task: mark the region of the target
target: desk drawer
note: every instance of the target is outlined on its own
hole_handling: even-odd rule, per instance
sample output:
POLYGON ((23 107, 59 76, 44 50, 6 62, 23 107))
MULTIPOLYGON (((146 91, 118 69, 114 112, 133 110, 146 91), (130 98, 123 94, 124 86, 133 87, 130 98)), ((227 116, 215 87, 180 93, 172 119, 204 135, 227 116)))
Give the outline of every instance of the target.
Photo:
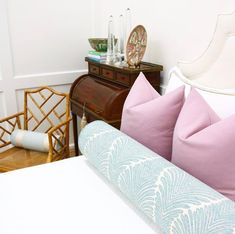
POLYGON ((129 86, 130 84, 130 78, 128 74, 118 73, 117 72, 116 81, 117 81, 122 84, 129 86))
POLYGON ((98 66, 91 64, 89 66, 89 73, 97 75, 101 74, 100 73, 100 68, 98 66))
POLYGON ((104 78, 114 80, 114 71, 108 69, 102 68, 101 74, 104 78))

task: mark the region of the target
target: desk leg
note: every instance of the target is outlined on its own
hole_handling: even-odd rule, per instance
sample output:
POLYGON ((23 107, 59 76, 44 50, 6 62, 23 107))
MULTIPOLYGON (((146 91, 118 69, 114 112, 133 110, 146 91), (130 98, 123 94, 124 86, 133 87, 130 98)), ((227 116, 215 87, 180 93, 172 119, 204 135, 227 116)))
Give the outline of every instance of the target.
POLYGON ((78 144, 78 138, 77 123, 77 116, 76 114, 72 114, 73 124, 73 133, 74 139, 75 153, 77 157, 79 155, 78 144))

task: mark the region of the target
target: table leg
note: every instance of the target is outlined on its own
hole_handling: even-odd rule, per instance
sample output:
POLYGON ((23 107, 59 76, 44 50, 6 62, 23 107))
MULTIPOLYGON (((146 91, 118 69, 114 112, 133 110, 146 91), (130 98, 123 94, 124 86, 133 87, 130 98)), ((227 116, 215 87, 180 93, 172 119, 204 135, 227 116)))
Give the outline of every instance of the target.
POLYGON ((76 114, 72 114, 73 124, 73 133, 74 139, 75 153, 77 157, 79 153, 78 146, 78 138, 77 123, 77 116, 76 114))

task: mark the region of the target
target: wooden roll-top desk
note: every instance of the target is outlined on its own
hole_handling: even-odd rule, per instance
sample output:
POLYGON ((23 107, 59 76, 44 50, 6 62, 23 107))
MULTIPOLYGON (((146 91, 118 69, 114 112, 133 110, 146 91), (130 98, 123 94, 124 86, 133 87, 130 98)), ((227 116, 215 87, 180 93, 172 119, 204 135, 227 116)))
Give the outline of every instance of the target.
POLYGON ((142 62, 139 68, 118 67, 97 62, 85 57, 85 59, 88 63, 88 74, 82 75, 74 81, 70 90, 70 99, 73 122, 73 127, 75 150, 76 155, 78 155, 78 145, 77 116, 82 117, 84 104, 85 104, 85 111, 88 122, 96 120, 102 120, 115 127, 120 129, 122 111, 123 105, 131 87, 140 73, 143 72, 148 80, 156 90, 160 92, 160 73, 164 68, 160 65, 142 62))

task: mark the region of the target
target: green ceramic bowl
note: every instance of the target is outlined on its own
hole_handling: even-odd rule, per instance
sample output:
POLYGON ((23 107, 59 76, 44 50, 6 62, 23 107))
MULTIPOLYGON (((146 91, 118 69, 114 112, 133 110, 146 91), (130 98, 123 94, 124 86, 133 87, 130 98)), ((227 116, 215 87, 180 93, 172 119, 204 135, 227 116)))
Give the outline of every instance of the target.
POLYGON ((102 52, 107 52, 107 40, 108 42, 107 38, 89 38, 88 40, 90 44, 90 45, 95 51, 102 52))

